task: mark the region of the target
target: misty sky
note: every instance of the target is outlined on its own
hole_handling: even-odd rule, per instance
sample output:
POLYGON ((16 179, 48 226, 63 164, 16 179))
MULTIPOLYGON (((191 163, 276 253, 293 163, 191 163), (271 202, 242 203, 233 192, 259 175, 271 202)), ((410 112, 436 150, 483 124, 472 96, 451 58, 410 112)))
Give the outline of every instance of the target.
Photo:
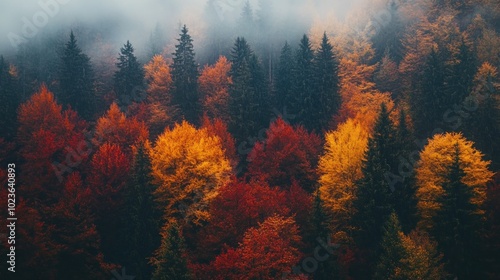
MULTIPOLYGON (((157 23, 165 27, 170 34, 176 34, 180 24, 187 24, 191 29, 194 39, 203 31, 203 12, 207 5, 208 0, 84 0, 0 0, 0 53, 11 53, 15 51, 11 41, 22 40, 30 40, 30 36, 36 37, 53 30, 59 30, 66 31, 76 24, 82 24, 100 26, 105 26, 109 23, 113 23, 113 28, 111 41, 118 42, 123 42, 129 39, 133 42, 145 40, 157 23), (48 12, 43 8, 44 4, 49 7, 48 12)), ((286 13, 295 8, 305 17, 312 17, 320 11, 332 11, 337 17, 341 18, 353 7, 354 3, 363 1, 341 0, 336 1, 318 0, 309 0, 305 7, 293 7, 294 0, 278 0, 271 3, 277 6, 276 10, 286 13)), ((215 0, 218 20, 231 24, 241 13, 242 8, 246 0, 215 0)), ((258 10, 258 0, 249 0, 253 7, 258 10)))

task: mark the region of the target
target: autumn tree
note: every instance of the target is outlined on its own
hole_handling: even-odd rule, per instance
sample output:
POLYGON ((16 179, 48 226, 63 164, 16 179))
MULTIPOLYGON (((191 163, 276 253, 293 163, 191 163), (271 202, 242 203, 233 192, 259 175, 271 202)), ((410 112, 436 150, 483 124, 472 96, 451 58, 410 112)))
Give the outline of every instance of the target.
POLYGON ((207 66, 203 69, 199 78, 199 85, 200 97, 203 110, 210 118, 218 118, 226 122, 229 121, 228 108, 229 110, 229 89, 232 83, 232 80, 229 74, 231 69, 231 64, 226 57, 221 56, 217 62, 217 63, 212 66, 207 66))
POLYGON ((198 66, 195 61, 195 55, 193 47, 193 40, 189 34, 186 25, 184 25, 181 31, 179 39, 177 39, 178 43, 175 47, 176 48, 173 54, 172 75, 173 84, 172 97, 173 104, 178 107, 183 115, 185 120, 192 123, 198 123, 199 114, 198 77, 199 77, 198 66))
POLYGON ((147 106, 149 111, 148 126, 153 138, 162 133, 165 127, 176 119, 178 113, 176 108, 172 105, 172 98, 171 93, 172 83, 171 70, 164 58, 159 55, 155 55, 148 64, 144 65, 145 75, 145 80, 147 84, 146 93, 147 91, 147 106))
POLYGON ((119 101, 120 105, 129 105, 136 98, 135 94, 143 89, 144 71, 134 54, 134 49, 131 43, 128 40, 125 45, 120 49, 120 53, 116 64, 117 70, 114 75, 114 91, 119 101))
POLYGON ((337 239, 344 241, 345 235, 348 231, 349 222, 355 211, 353 204, 356 196, 356 184, 363 176, 362 169, 364 156, 367 148, 368 138, 367 132, 358 124, 350 119, 345 123, 340 125, 336 131, 328 132, 325 137, 326 141, 323 155, 320 159, 318 168, 320 185, 319 190, 321 198, 324 202, 326 211, 332 215, 332 220, 333 232, 337 239))
POLYGON ((283 119, 279 118, 268 128, 265 141, 257 142, 247 158, 248 163, 248 172, 251 177, 256 177, 260 176, 266 180, 271 186, 279 186, 283 188, 289 188, 293 181, 297 181, 299 185, 309 192, 313 192, 317 180, 316 169, 321 142, 319 138, 316 134, 307 132, 303 127, 299 126, 295 128, 288 124, 283 119))
POLYGON ((217 257, 213 264, 217 274, 216 279, 235 279, 239 278, 258 279, 274 279, 282 277, 285 274, 290 274, 293 266, 300 260, 301 254, 297 247, 300 240, 297 226, 292 218, 286 218, 276 215, 268 218, 257 227, 252 228, 248 230, 239 246, 235 249, 231 248, 217 257))
POLYGON ((204 115, 202 121, 202 128, 206 129, 209 135, 213 137, 217 137, 221 140, 221 144, 224 151, 226 157, 229 161, 234 170, 239 163, 239 157, 236 150, 235 141, 234 137, 229 133, 227 123, 222 120, 218 118, 214 119, 210 119, 207 115, 204 115))
POLYGON ((159 136, 150 154, 151 158, 154 181, 158 186, 154 193, 164 212, 164 221, 181 221, 184 217, 186 221, 197 224, 208 219, 209 215, 207 209, 209 202, 217 196, 218 189, 228 181, 231 170, 231 166, 225 155, 219 138, 209 135, 206 129, 197 129, 185 121, 171 129, 167 129, 163 134, 159 136))
POLYGON ((184 280, 192 279, 189 272, 186 257, 186 250, 184 240, 179 227, 176 223, 168 224, 167 230, 162 235, 162 240, 161 245, 150 262, 155 266, 155 270, 151 279, 156 280, 162 280, 175 279, 184 280))
POLYGON ((70 39, 65 45, 64 51, 61 57, 61 61, 59 77, 61 90, 61 93, 59 97, 61 103, 65 105, 69 105, 87 119, 92 117, 95 111, 94 104, 96 96, 94 90, 94 74, 90 59, 79 47, 72 31, 71 30, 70 39))
POLYGON ((113 103, 110 107, 106 114, 97 120, 93 142, 96 145, 107 143, 118 145, 121 149, 129 155, 132 156, 132 145, 142 142, 148 139, 148 130, 145 124, 139 121, 135 117, 127 118, 124 113, 120 111, 120 109, 116 103, 113 103))

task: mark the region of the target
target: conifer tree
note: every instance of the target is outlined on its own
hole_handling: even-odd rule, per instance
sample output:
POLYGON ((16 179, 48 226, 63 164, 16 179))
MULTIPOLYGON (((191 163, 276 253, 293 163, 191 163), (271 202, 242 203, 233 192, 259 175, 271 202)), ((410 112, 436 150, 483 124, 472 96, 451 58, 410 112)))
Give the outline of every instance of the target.
POLYGON ((120 104, 121 105, 129 105, 133 101, 137 101, 137 95, 143 88, 144 72, 134 53, 134 49, 131 43, 128 41, 120 50, 120 54, 116 65, 118 69, 114 75, 114 89, 120 104))
POLYGON ((373 279, 378 279, 382 280, 391 279, 401 279, 396 276, 396 272, 399 267, 399 263, 406 255, 405 249, 403 246, 401 238, 401 229, 397 215, 393 212, 388 218, 383 227, 383 234, 380 246, 380 253, 373 277, 373 279))
POLYGON ((193 41, 191 37, 188 33, 188 29, 185 24, 181 31, 175 51, 173 54, 172 77, 173 82, 172 99, 173 105, 178 107, 186 120, 191 123, 196 124, 198 121, 200 111, 199 107, 198 86, 198 79, 199 75, 198 66, 195 60, 195 55, 193 45, 193 41))
POLYGON ((293 94, 293 88, 292 84, 294 72, 294 60, 293 53, 292 49, 288 43, 286 42, 281 51, 276 77, 276 85, 275 98, 274 103, 278 110, 290 110, 297 107, 296 102, 298 101, 293 94))
POLYGON ((82 116, 87 119, 92 117, 94 113, 94 102, 95 98, 94 85, 94 74, 90 59, 87 55, 84 54, 77 44, 77 41, 72 31, 70 37, 70 39, 66 44, 61 59, 61 64, 59 70, 59 75, 61 91, 59 98, 60 102, 65 105, 69 105, 74 109, 82 116))
POLYGON ((0 127, 4 128, 0 131, 0 138, 5 138, 9 139, 14 136, 16 129, 16 111, 18 107, 19 103, 19 99, 16 90, 17 90, 15 73, 12 71, 13 69, 8 62, 4 60, 3 56, 0 56, 0 127))
POLYGON ((187 267, 185 241, 181 234, 179 226, 175 223, 168 225, 168 226, 162 238, 162 242, 160 247, 157 251, 156 256, 151 260, 156 267, 152 279, 155 280, 169 280, 174 279, 185 280, 191 279, 190 273, 187 267))
POLYGON ((340 108, 341 98, 339 91, 339 63, 331 45, 325 32, 322 39, 321 44, 315 56, 314 63, 314 67, 316 83, 315 94, 313 98, 313 103, 315 104, 316 110, 311 111, 311 118, 316 120, 314 127, 317 131, 327 129, 330 122, 339 109, 340 108))
POLYGON ((296 54, 296 65, 294 79, 294 94, 299 100, 296 107, 292 108, 291 113, 293 114, 297 114, 296 122, 304 125, 309 130, 313 130, 318 120, 314 119, 314 115, 318 109, 315 105, 315 98, 314 94, 315 90, 314 64, 313 66, 314 55, 309 38, 305 34, 300 41, 299 49, 296 54))

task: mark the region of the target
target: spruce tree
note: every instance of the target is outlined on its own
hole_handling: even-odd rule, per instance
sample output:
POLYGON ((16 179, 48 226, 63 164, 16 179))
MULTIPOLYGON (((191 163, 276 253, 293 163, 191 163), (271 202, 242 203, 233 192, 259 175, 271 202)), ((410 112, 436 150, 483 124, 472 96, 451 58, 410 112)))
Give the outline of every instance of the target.
POLYGON ((458 142, 455 146, 454 160, 448 168, 446 177, 442 185, 444 193, 438 200, 440 204, 440 208, 434 218, 434 225, 432 234, 438 243, 438 248, 444 255, 447 271, 459 279, 482 279, 483 272, 481 258, 482 248, 482 241, 481 232, 484 226, 482 217, 476 204, 472 203, 474 196, 473 189, 464 183, 465 172, 461 164, 458 142))
POLYGON ((19 103, 17 88, 17 83, 15 73, 12 73, 10 64, 4 60, 3 56, 0 56, 0 127, 2 127, 0 134, 0 138, 11 139, 15 136, 17 125, 16 127, 17 120, 16 113, 19 103))
POLYGON ((73 32, 71 32, 70 39, 66 44, 61 57, 61 63, 59 69, 59 73, 60 87, 61 91, 59 96, 59 100, 62 104, 69 105, 82 116, 88 119, 92 117, 95 111, 94 72, 89 57, 82 52, 78 45, 73 32))
POLYGON ((188 29, 185 24, 181 31, 175 51, 173 54, 172 77, 173 84, 172 95, 172 101, 173 105, 178 106, 184 117, 184 119, 193 124, 198 124, 200 109, 198 91, 198 79, 199 75, 198 66, 195 60, 195 56, 192 37, 188 33, 188 29))
POLYGON ((296 65, 294 77, 294 94, 299 101, 296 105, 290 112, 293 114, 298 114, 295 122, 305 126, 308 130, 312 130, 316 128, 316 124, 318 120, 314 119, 314 116, 318 109, 315 105, 315 87, 314 66, 313 62, 314 58, 314 53, 311 47, 311 44, 307 35, 303 35, 296 56, 296 65))
POLYGON ((327 129, 330 122, 339 109, 340 108, 341 98, 339 91, 339 63, 333 51, 333 46, 329 43, 326 31, 323 35, 321 44, 315 56, 314 63, 314 67, 316 83, 313 100, 312 101, 317 110, 311 111, 311 118, 316 120, 314 127, 316 131, 319 131, 327 129))
POLYGON ((477 64, 475 56, 469 49, 465 42, 463 40, 459 48, 459 52, 456 57, 457 63, 451 66, 451 72, 448 78, 447 83, 447 89, 446 93, 448 98, 448 104, 462 104, 467 96, 470 94, 473 89, 473 85, 474 77, 477 71, 477 64))
POLYGON ((406 257, 406 252, 401 239, 401 229, 397 215, 393 212, 388 218, 383 227, 383 234, 380 246, 380 254, 377 259, 378 259, 372 279, 380 280, 395 279, 399 279, 396 274, 396 270, 401 268, 400 261, 406 257))
POLYGON ((151 279, 152 268, 148 263, 147 259, 152 256, 155 249, 160 245, 159 226, 159 222, 161 215, 156 209, 153 194, 155 188, 151 174, 151 163, 143 143, 137 149, 134 159, 132 169, 131 179, 125 194, 127 202, 124 215, 124 225, 126 226, 125 247, 127 250, 124 261, 127 263, 126 267, 130 267, 138 279, 151 279))
POLYGON ((156 254, 154 262, 156 267, 152 279, 155 280, 169 280, 174 279, 178 280, 191 279, 191 275, 188 269, 185 253, 186 249, 184 239, 181 234, 179 226, 175 223, 169 225, 162 239, 161 245, 156 254))
POLYGON ((131 43, 128 40, 125 45, 120 50, 120 54, 116 65, 118 69, 114 75, 114 89, 120 104, 125 106, 129 105, 133 101, 139 101, 140 96, 138 94, 143 88, 144 72, 142 67, 134 54, 134 49, 131 43))
POLYGON ((297 105, 295 105, 298 101, 293 94, 293 88, 292 84, 295 66, 294 63, 293 51, 289 44, 286 42, 281 51, 276 77, 276 88, 274 100, 274 104, 278 110, 290 110, 297 107, 297 105))

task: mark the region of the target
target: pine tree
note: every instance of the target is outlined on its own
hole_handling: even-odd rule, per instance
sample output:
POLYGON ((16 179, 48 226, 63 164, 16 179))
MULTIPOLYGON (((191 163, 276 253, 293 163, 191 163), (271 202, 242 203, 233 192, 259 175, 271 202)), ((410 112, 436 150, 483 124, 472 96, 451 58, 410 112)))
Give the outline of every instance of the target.
POLYGON ((333 47, 329 42, 325 32, 323 36, 321 44, 315 56, 314 62, 315 80, 316 78, 317 87, 315 91, 315 95, 312 101, 315 104, 316 110, 310 112, 315 114, 310 116, 316 121, 314 128, 318 131, 327 129, 332 118, 338 111, 340 107, 341 99, 339 91, 339 63, 336 56, 333 51, 333 47))
POLYGON ((120 104, 127 106, 133 101, 138 101, 136 96, 138 92, 143 89, 144 71, 134 54, 134 49, 131 43, 129 41, 119 50, 121 51, 116 64, 118 69, 114 75, 114 89, 120 104))
POLYGON ((455 149, 453 161, 449 168, 442 186, 444 193, 438 200, 441 206, 434 218, 435 223, 432 233, 438 243, 438 248, 444 255, 444 259, 446 263, 447 269, 453 276, 459 279, 465 279, 482 278, 481 276, 483 271, 481 261, 482 246, 481 241, 481 232, 483 228, 483 219, 478 212, 478 206, 470 201, 474 198, 473 189, 461 181, 466 176, 459 157, 460 150, 457 142, 454 148, 455 149))
POLYGON ((301 40, 296 56, 296 65, 294 79, 294 94, 299 100, 296 107, 289 111, 293 114, 297 114, 296 122, 304 125, 309 130, 316 128, 316 124, 318 120, 314 119, 314 115, 318 109, 315 105, 315 98, 314 94, 315 90, 314 64, 313 66, 314 54, 309 39, 305 34, 301 40))
POLYGON ((293 51, 289 44, 286 42, 281 51, 276 77, 276 90, 274 99, 274 104, 278 110, 289 110, 298 106, 294 104, 297 102, 296 98, 293 94, 293 88, 292 84, 295 66, 294 63, 293 51))
POLYGON ((159 221, 161 217, 161 213, 157 213, 154 201, 153 194, 155 187, 153 184, 153 178, 151 174, 151 163, 143 143, 137 149, 132 168, 132 173, 128 188, 125 192, 126 206, 123 223, 126 227, 127 234, 125 239, 127 252, 124 260, 133 271, 134 275, 140 279, 151 279, 152 269, 148 263, 147 258, 151 257, 155 249, 160 245, 159 234, 159 221))
POLYGON ((191 123, 196 124, 198 121, 200 111, 199 107, 198 86, 198 77, 199 75, 198 66, 195 60, 195 55, 193 47, 193 40, 189 34, 186 25, 184 25, 181 31, 175 51, 173 54, 172 77, 173 83, 172 98, 173 105, 178 106, 184 117, 184 119, 191 123))
POLYGON ((399 279, 396 274, 397 269, 400 268, 400 260, 407 256, 401 240, 401 229, 397 215, 393 212, 388 218, 383 228, 383 235, 380 246, 380 253, 373 277, 373 279, 388 280, 399 279))
POLYGON ((0 138, 10 139, 15 136, 17 119, 16 116, 16 111, 19 105, 19 101, 16 83, 17 83, 15 73, 11 70, 15 70, 9 64, 8 62, 4 60, 3 56, 0 56, 0 127, 2 127, 2 131, 0 133, 0 138))
MULTIPOLYGON (((368 148, 362 170, 363 174, 363 178, 357 183, 356 197, 352 204, 357 211, 353 216, 352 223, 355 229, 354 234, 354 239, 357 245, 360 249, 368 254, 368 259, 373 259, 377 254, 377 250, 382 239, 383 233, 382 229, 385 222, 393 211, 392 190, 386 176, 387 172, 393 172, 390 167, 395 165, 395 130, 392 125, 384 102, 375 125, 374 132, 368 142, 368 148)), ((359 272, 366 277, 371 274, 373 264, 369 261, 365 267, 360 267, 359 272)))
POLYGON ((182 236, 179 227, 175 222, 167 227, 165 234, 163 234, 161 245, 152 261, 156 267, 152 279, 155 280, 166 280, 177 279, 175 280, 191 279, 190 273, 187 266, 187 262, 185 258, 186 251, 184 238, 182 236))
POLYGON ((88 56, 84 54, 78 46, 73 31, 70 35, 70 40, 66 43, 65 48, 61 57, 61 63, 59 69, 59 75, 61 91, 59 98, 60 102, 65 105, 69 105, 85 118, 91 118, 95 112, 94 107, 95 92, 94 91, 94 74, 90 60, 88 56))
POLYGON ((458 62, 451 66, 450 73, 447 83, 447 90, 448 104, 462 104, 465 99, 471 92, 473 88, 474 83, 474 77, 477 71, 477 62, 474 54, 470 50, 464 41, 462 41, 456 59, 458 62))

